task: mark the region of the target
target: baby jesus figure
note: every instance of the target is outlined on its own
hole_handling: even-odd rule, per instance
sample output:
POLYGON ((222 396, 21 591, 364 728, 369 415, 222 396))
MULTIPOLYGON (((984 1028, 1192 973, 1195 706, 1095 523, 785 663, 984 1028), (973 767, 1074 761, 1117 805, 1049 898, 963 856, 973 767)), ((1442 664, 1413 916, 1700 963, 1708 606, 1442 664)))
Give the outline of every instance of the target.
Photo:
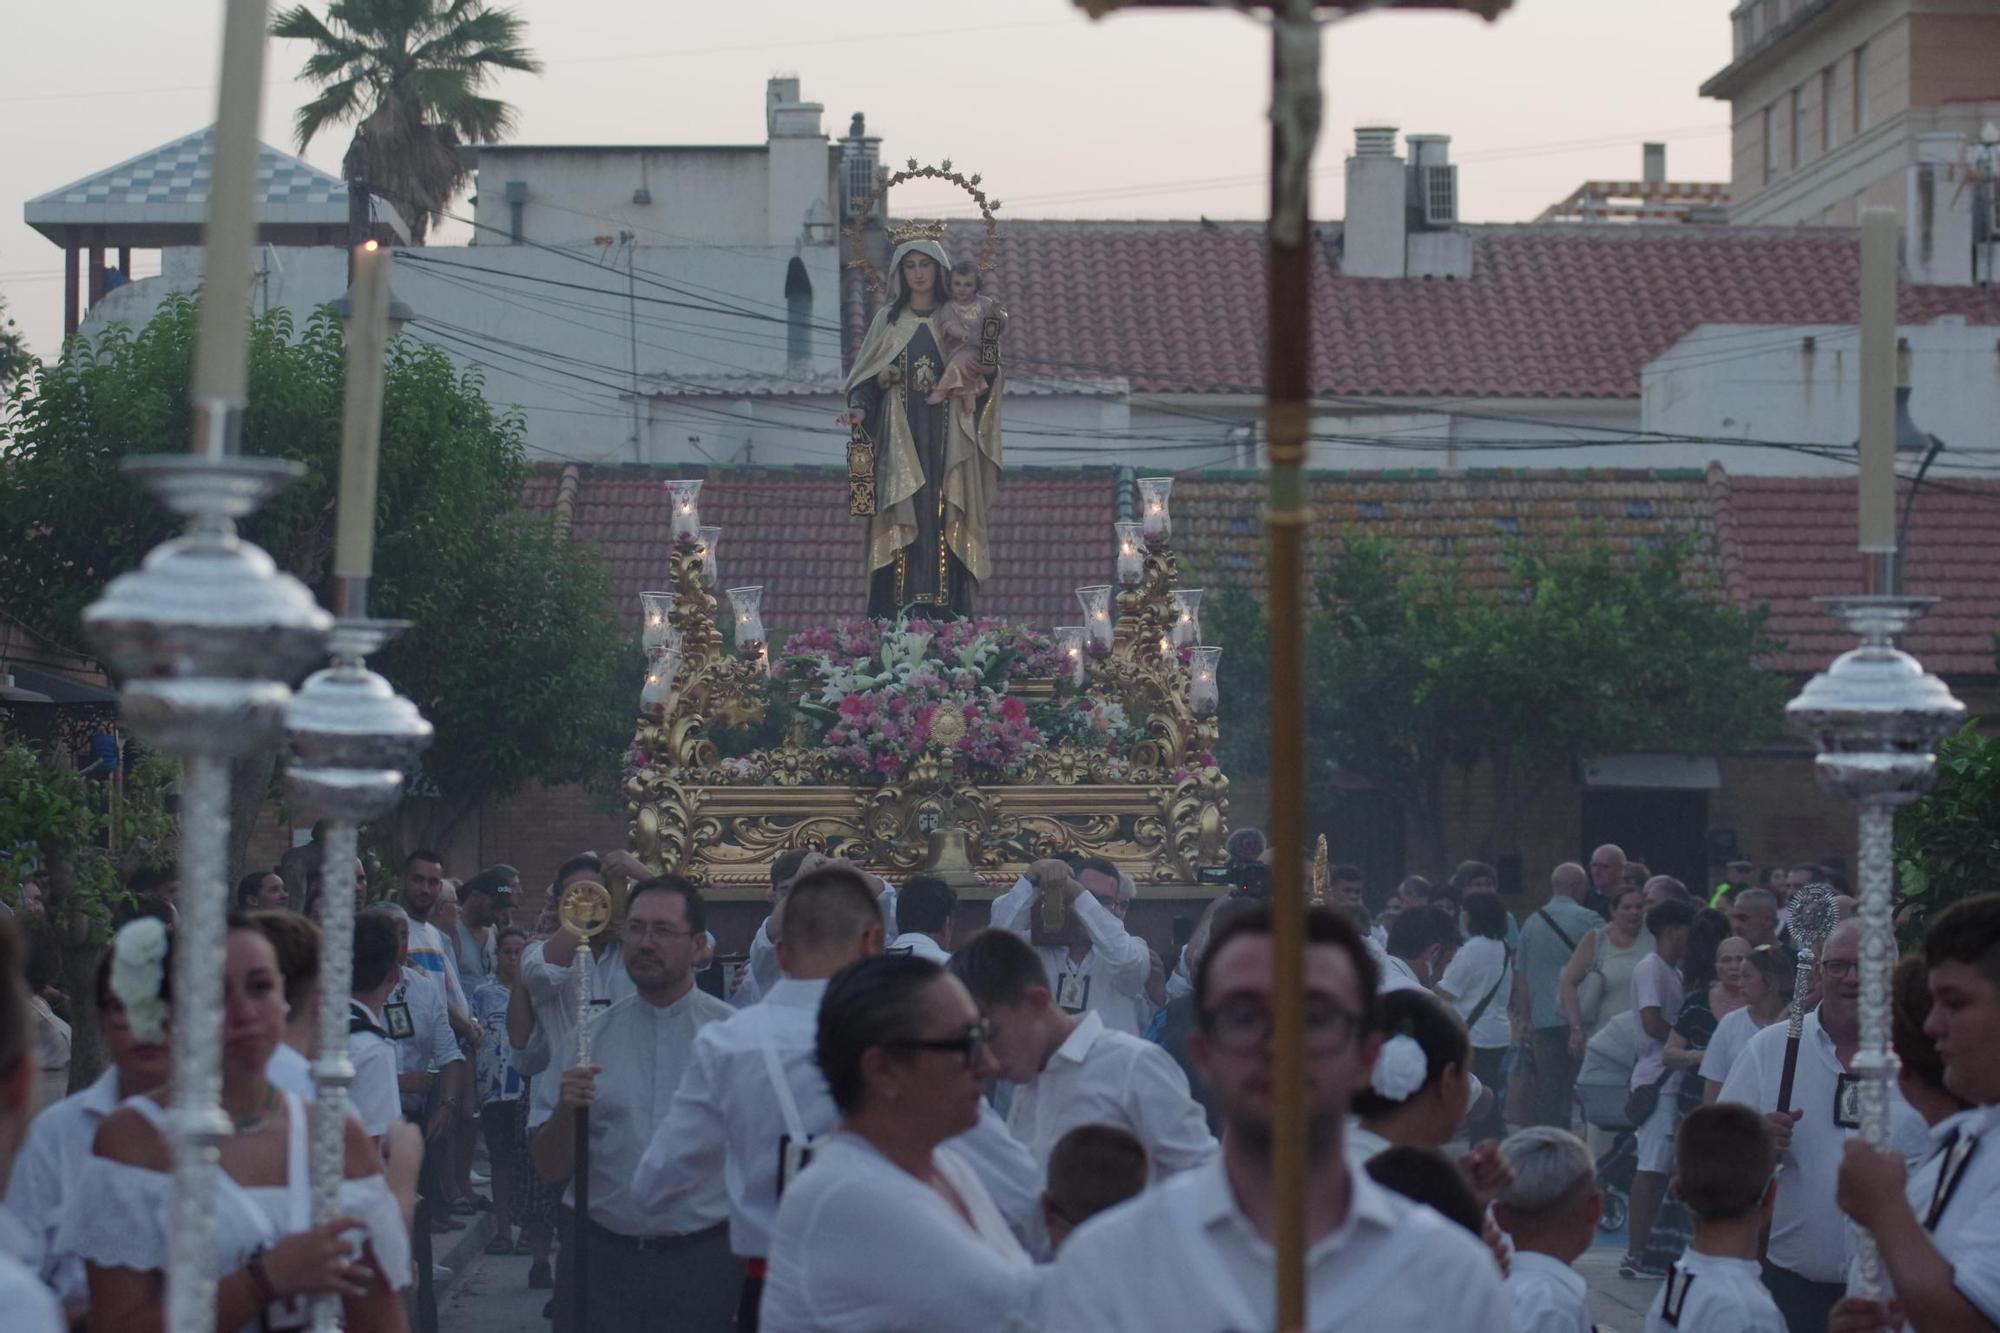
POLYGON ((981 294, 981 281, 977 265, 968 259, 953 263, 950 273, 950 297, 939 317, 938 328, 947 365, 926 401, 934 406, 948 400, 970 412, 976 409, 977 398, 990 387, 980 368, 980 348, 987 320, 996 320, 999 332, 1005 331, 1007 316, 995 296, 981 294))

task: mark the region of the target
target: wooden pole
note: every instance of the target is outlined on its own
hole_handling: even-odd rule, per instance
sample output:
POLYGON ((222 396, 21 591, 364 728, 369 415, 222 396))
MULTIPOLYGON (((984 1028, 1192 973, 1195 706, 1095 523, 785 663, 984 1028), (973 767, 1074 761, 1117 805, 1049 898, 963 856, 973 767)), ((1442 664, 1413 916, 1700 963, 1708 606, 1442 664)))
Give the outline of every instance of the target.
POLYGON ((1310 161, 1319 121, 1318 28, 1309 3, 1298 0, 1274 9, 1270 206, 1268 246, 1266 411, 1269 469, 1267 588, 1269 618, 1271 843, 1273 850, 1273 1170, 1277 1329, 1284 1333, 1306 1328, 1306 1183, 1308 1172, 1304 1070, 1302 849, 1304 845, 1303 616, 1305 506, 1303 468, 1310 426, 1310 294, 1311 290, 1310 161))

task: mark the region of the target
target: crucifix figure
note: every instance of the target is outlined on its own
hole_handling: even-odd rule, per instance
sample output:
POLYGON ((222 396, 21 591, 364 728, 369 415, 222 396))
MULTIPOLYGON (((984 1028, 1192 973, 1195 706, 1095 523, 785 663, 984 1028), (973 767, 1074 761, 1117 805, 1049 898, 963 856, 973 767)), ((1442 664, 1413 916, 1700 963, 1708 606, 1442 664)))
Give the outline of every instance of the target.
POLYGON ((1513 0, 1264 0, 1076 0, 1094 18, 1119 9, 1229 9, 1268 16, 1273 36, 1267 295, 1266 429, 1269 469, 1267 592, 1269 604, 1271 842, 1277 849, 1273 889, 1273 1159, 1277 1328, 1284 1333, 1307 1328, 1305 1292, 1306 1123, 1304 1110, 1303 955, 1304 739, 1302 726, 1303 616, 1303 529, 1309 517, 1304 500, 1303 469, 1311 420, 1311 324, 1310 167, 1321 124, 1320 25, 1325 20, 1381 8, 1467 10, 1492 20, 1513 0))

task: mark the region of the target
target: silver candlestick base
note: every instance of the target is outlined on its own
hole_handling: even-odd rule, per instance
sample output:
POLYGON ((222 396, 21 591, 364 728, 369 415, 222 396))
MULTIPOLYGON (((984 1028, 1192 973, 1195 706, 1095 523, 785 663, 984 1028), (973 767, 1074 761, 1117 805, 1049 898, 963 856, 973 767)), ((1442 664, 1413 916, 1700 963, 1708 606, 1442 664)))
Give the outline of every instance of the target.
POLYGON ((220 1052, 230 795, 228 761, 274 741, 291 693, 288 685, 318 657, 332 621, 299 581, 279 572, 264 551, 236 536, 235 525, 304 470, 285 460, 175 455, 132 459, 126 466, 166 507, 189 520, 185 531, 151 551, 138 571, 117 577, 83 616, 84 634, 121 679, 121 712, 134 734, 182 760, 178 914, 174 954, 173 1107, 168 1124, 173 1151, 173 1209, 167 1282, 167 1320, 171 1333, 211 1333, 215 1323, 215 1278, 212 1258, 218 1140, 231 1129, 220 1105, 220 1052))
MULTIPOLYGON (((1820 602, 1863 641, 1814 678, 1785 709, 1791 729, 1817 746, 1816 774, 1822 787, 1859 803, 1858 900, 1862 926, 1860 1039, 1852 1070, 1859 1078, 1861 1134, 1876 1150, 1891 1151, 1889 1087, 1898 1065, 1890 1046, 1890 986, 1897 953, 1892 918, 1894 808, 1922 796, 1935 779, 1937 745, 1964 721, 1966 706, 1894 642, 1936 599, 1894 595, 1821 598, 1820 602)), ((1873 1236, 1862 1232, 1857 1247, 1857 1294, 1885 1298, 1889 1286, 1873 1236)))
MULTIPOLYGON (((333 664, 310 677, 294 697, 286 724, 292 750, 286 785, 307 812, 327 821, 323 854, 322 939, 319 1051, 313 1069, 317 1105, 312 1146, 312 1221, 316 1227, 339 1215, 339 1190, 345 1174, 344 1138, 348 1087, 354 1074, 348 1047, 348 1002, 351 994, 357 826, 393 811, 400 799, 407 770, 434 734, 415 706, 365 665, 365 658, 407 628, 406 622, 348 619, 337 622, 329 641, 333 664)), ((338 1333, 341 1307, 337 1295, 315 1298, 311 1314, 315 1333, 338 1333)))

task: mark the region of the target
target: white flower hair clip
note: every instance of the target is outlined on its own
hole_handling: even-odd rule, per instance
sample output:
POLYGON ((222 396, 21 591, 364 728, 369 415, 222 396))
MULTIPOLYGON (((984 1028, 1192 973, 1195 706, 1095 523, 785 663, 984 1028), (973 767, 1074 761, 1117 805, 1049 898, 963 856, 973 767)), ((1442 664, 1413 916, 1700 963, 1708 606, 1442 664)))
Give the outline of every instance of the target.
POLYGON ((141 917, 127 923, 115 935, 109 986, 122 1005, 132 1034, 143 1045, 156 1045, 163 1041, 170 1008, 162 997, 165 964, 169 951, 169 940, 165 924, 155 917, 141 917))
POLYGON ((1410 1035, 1397 1035, 1385 1041, 1379 1052, 1370 1076, 1370 1087, 1377 1095, 1399 1104, 1423 1087, 1428 1073, 1428 1060, 1420 1044, 1410 1035))

